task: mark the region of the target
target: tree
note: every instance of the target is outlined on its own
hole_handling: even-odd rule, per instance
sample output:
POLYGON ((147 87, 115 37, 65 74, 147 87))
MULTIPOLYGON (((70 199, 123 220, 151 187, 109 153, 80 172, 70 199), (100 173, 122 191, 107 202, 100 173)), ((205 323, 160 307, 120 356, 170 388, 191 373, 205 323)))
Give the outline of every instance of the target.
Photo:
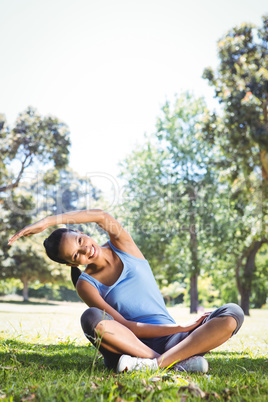
MULTIPOLYGON (((101 191, 92 184, 90 177, 86 176, 81 176, 70 168, 66 168, 57 171, 56 183, 51 182, 50 177, 49 179, 50 172, 46 173, 43 181, 40 186, 40 182, 33 182, 30 187, 30 191, 37 193, 35 189, 36 185, 38 188, 38 196, 39 200, 38 204, 37 213, 40 213, 48 215, 53 214, 60 214, 70 211, 94 208, 101 208, 105 209, 106 205, 102 197, 101 191)), ((90 236, 93 236, 97 241, 102 242, 104 238, 103 234, 106 233, 98 225, 78 224, 71 224, 66 226, 86 233, 90 236)))
POLYGON ((155 274, 164 273, 169 283, 179 271, 190 277, 190 312, 196 312, 198 307, 198 277, 202 268, 206 246, 209 242, 209 233, 214 221, 213 200, 216 185, 215 172, 210 167, 210 146, 206 143, 202 144, 199 138, 200 134, 201 123, 208 112, 202 99, 195 99, 187 93, 176 98, 173 106, 168 101, 162 109, 162 113, 157 122, 156 138, 152 138, 142 147, 127 158, 123 166, 122 174, 127 183, 126 190, 126 207, 133 221, 133 236, 150 263, 155 274))
POLYGON ((121 165, 121 176, 126 182, 123 201, 119 215, 124 218, 124 226, 132 235, 135 241, 149 261, 155 275, 160 275, 164 270, 166 276, 170 280, 177 268, 171 265, 167 271, 167 264, 165 258, 165 253, 166 245, 171 241, 173 229, 168 211, 169 211, 169 201, 168 197, 169 185, 168 177, 164 168, 165 156, 159 152, 151 138, 129 155, 121 165))
POLYGON ((232 190, 230 201, 240 218, 235 232, 235 247, 233 251, 237 253, 236 266, 236 279, 241 298, 241 307, 248 316, 252 283, 256 267, 255 259, 258 252, 267 241, 265 222, 267 214, 268 186, 268 122, 267 118, 268 104, 268 46, 268 19, 266 15, 263 19, 263 26, 258 29, 249 24, 243 24, 230 30, 218 43, 218 53, 220 64, 214 72, 210 67, 205 70, 203 76, 215 90, 215 96, 223 107, 222 113, 214 114, 204 123, 205 131, 204 138, 220 150, 217 165, 232 185, 232 190), (258 194, 254 201, 253 200, 254 194, 258 194))
POLYGON ((190 255, 190 263, 188 267, 188 274, 190 282, 190 313, 197 312, 198 304, 198 277, 201 271, 202 261, 202 255, 205 251, 204 245, 208 242, 208 235, 207 228, 211 228, 214 220, 213 205, 213 198, 217 185, 215 172, 211 167, 210 161, 212 157, 211 148, 208 144, 202 142, 200 135, 201 123, 208 113, 203 99, 194 99, 189 93, 185 93, 176 99, 173 108, 168 101, 162 109, 162 114, 157 123, 157 135, 161 151, 168 150, 169 155, 168 162, 173 194, 178 202, 172 203, 172 207, 176 212, 176 220, 180 222, 181 228, 179 235, 172 238, 177 244, 179 250, 183 243, 182 238, 186 242, 190 255))
POLYGON ((41 235, 41 241, 39 236, 38 243, 34 237, 22 238, 10 248, 7 244, 9 236, 23 227, 31 223, 32 219, 31 214, 26 213, 33 210, 34 206, 34 200, 31 195, 20 192, 13 198, 17 206, 17 210, 8 209, 8 199, 4 200, 2 207, 1 222, 1 229, 0 241, 1 245, 0 260, 0 279, 16 278, 21 280, 23 285, 23 295, 24 301, 28 301, 28 291, 29 283, 36 281, 41 283, 48 282, 53 282, 59 280, 66 280, 66 275, 63 268, 51 262, 46 258, 44 249, 42 244, 46 234, 41 235))
MULTIPOLYGON (((18 230, 47 214, 57 214, 76 209, 85 209, 89 207, 88 202, 93 207, 99 196, 96 188, 94 188, 90 180, 82 177, 68 168, 57 172, 57 182, 53 184, 47 184, 44 179, 48 179, 48 175, 41 176, 29 184, 25 185, 21 180, 19 188, 13 190, 12 208, 10 206, 10 201, 8 197, 3 198, 3 202, 0 206, 1 214, 0 222, 1 226, 0 242, 2 252, 0 252, 0 279, 15 278, 20 279, 23 284, 23 294, 24 300, 28 300, 28 285, 34 282, 44 283, 59 282, 63 283, 69 280, 69 269, 62 265, 52 262, 46 255, 43 245, 44 239, 56 228, 51 228, 35 236, 20 239, 11 248, 7 246, 8 238, 18 230), (38 193, 36 190, 36 185, 38 188, 38 193)), ((83 231, 89 231, 84 225, 72 225, 72 228, 83 231)))
POLYGON ((68 126, 56 118, 51 116, 41 117, 34 108, 29 107, 26 111, 19 115, 12 130, 7 125, 4 116, 0 114, 0 136, 1 140, 0 151, 0 166, 1 170, 0 183, 0 189, 1 233, 0 238, 1 248, 0 257, 1 271, 0 275, 2 279, 11 278, 18 278, 23 282, 24 290, 24 300, 28 298, 28 283, 35 280, 43 281, 53 281, 53 277, 62 278, 62 274, 54 265, 47 262, 43 249, 36 245, 33 239, 22 240, 9 250, 7 244, 9 236, 21 228, 31 223, 36 216, 36 200, 23 181, 27 168, 31 167, 36 171, 43 170, 42 182, 56 183, 58 169, 63 168, 68 162, 69 147, 70 143, 68 126))
POLYGON ((32 165, 40 163, 43 166, 53 167, 57 170, 67 165, 70 142, 69 135, 69 130, 65 123, 54 117, 50 116, 41 117, 34 108, 29 107, 27 110, 19 115, 12 130, 7 125, 4 116, 0 114, 0 136, 1 140, 0 153, 0 166, 1 170, 0 183, 0 192, 5 192, 17 188, 27 168, 32 165), (16 174, 12 173, 12 168, 16 163, 16 174))

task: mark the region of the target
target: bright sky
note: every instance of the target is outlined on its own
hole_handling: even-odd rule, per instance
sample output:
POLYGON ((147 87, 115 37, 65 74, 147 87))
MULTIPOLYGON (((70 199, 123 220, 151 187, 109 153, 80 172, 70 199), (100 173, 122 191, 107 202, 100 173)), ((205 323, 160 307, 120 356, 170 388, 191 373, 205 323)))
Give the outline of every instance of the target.
MULTIPOLYGON (((267 0, 183 0, 0 0, 0 46, 1 52, 0 73, 0 112, 5 114, 11 126, 19 113, 29 105, 34 106, 42 114, 51 114, 60 118, 70 127, 72 144, 70 166, 81 174, 116 177, 119 171, 118 162, 134 149, 136 143, 142 142, 144 133, 153 133, 157 116, 163 103, 183 90, 192 90, 196 96, 204 95, 211 106, 215 105, 212 99, 212 91, 201 77, 204 67, 217 65, 216 42, 229 29, 244 22, 261 25, 261 16, 268 12, 267 0)), ((96 184, 103 185, 101 178, 96 184)))

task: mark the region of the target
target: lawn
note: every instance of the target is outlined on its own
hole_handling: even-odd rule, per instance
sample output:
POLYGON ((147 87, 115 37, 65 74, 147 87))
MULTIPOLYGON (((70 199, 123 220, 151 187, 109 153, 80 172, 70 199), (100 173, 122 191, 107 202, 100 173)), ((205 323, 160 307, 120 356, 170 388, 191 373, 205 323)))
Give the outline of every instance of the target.
MULTIPOLYGON (((27 304, 16 302, 8 303, 1 301, 0 306, 0 401, 114 401, 118 402, 142 400, 147 401, 190 401, 195 400, 268 401, 268 343, 267 339, 268 329, 268 310, 251 310, 251 316, 247 317, 241 331, 228 342, 207 355, 210 367, 207 374, 190 375, 161 370, 157 373, 143 372, 115 374, 104 367, 102 358, 88 343, 81 331, 79 321, 85 306, 81 303, 31 303, 27 304)), ((170 313, 177 321, 189 319, 188 309, 177 307, 169 308, 170 313)))

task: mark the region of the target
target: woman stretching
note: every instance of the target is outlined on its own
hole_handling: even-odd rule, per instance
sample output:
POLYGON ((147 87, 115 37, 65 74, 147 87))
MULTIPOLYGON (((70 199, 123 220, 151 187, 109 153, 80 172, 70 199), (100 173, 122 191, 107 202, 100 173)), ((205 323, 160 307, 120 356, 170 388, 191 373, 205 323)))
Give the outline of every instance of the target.
POLYGON ((205 313, 190 322, 177 324, 169 314, 148 263, 128 232, 110 214, 98 209, 82 210, 47 217, 22 229, 9 240, 9 246, 19 238, 41 232, 49 227, 60 224, 96 223, 108 233, 110 240, 100 247, 93 239, 82 233, 66 229, 56 229, 44 242, 47 254, 52 260, 72 267, 72 271, 78 270, 79 276, 74 281, 79 296, 90 308, 85 311, 81 318, 81 325, 86 336, 101 352, 107 367, 115 369, 119 372, 127 370, 155 369, 171 366, 175 369, 196 372, 207 372, 208 366, 204 354, 222 344, 238 331, 243 323, 244 315, 242 309, 236 304, 226 304, 211 313, 205 313), (86 265, 84 273, 77 269, 78 265, 86 265))

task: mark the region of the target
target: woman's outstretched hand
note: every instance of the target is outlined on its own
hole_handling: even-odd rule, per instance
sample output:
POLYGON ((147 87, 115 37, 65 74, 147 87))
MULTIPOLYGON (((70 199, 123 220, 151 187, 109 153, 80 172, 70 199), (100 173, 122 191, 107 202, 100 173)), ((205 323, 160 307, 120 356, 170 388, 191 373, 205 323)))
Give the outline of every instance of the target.
POLYGON ((26 236, 28 236, 39 233, 46 229, 47 227, 45 223, 44 219, 41 220, 25 227, 19 231, 9 239, 8 244, 9 245, 11 245, 17 240, 21 237, 26 236))
POLYGON ((186 322, 179 325, 178 324, 179 330, 178 332, 187 332, 192 330, 202 323, 203 320, 211 314, 211 312, 206 312, 192 320, 190 320, 186 322))

